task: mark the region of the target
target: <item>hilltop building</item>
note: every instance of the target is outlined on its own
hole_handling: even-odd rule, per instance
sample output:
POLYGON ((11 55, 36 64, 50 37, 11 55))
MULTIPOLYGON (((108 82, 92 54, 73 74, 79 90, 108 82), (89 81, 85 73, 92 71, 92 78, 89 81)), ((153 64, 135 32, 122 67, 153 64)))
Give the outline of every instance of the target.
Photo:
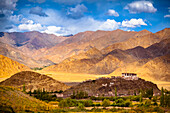
POLYGON ((138 80, 137 74, 133 73, 122 73, 122 78, 126 79, 127 80, 138 80))

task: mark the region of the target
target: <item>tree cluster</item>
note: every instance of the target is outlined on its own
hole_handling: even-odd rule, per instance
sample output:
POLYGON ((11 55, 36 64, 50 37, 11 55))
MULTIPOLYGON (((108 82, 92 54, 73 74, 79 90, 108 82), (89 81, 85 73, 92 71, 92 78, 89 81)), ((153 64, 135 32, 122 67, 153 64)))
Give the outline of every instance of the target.
POLYGON ((78 90, 76 94, 74 90, 73 93, 70 97, 72 98, 70 99, 81 99, 88 98, 88 93, 86 92, 80 91, 79 93, 78 90))

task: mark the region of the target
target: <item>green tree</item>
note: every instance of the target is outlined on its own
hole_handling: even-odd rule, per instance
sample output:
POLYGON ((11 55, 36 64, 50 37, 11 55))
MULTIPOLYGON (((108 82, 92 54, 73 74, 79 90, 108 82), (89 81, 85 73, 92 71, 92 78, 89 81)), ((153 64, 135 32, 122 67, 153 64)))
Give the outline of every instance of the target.
POLYGON ((160 106, 164 107, 164 103, 165 105, 164 100, 164 90, 162 86, 161 91, 160 104, 160 106))
POLYGON ((158 105, 157 102, 157 96, 154 96, 153 98, 153 102, 155 103, 152 104, 157 106, 158 105))
POLYGON ((82 103, 78 103, 78 107, 80 110, 84 109, 84 105, 82 103))
POLYGON ((102 103, 102 106, 105 108, 109 106, 110 106, 110 100, 108 99, 104 99, 102 103))
POLYGON ((61 100, 59 103, 59 107, 64 108, 69 107, 68 102, 67 104, 67 100, 61 100))
POLYGON ((23 85, 23 92, 26 92, 25 82, 23 85))
POLYGON ((117 99, 117 88, 115 86, 115 96, 117 99))
POLYGON ((134 91, 134 95, 136 96, 136 91, 134 91))
POLYGON ((146 97, 147 97, 151 100, 153 96, 153 88, 146 90, 146 97))
POLYGON ((140 92, 140 97, 139 101, 142 102, 143 101, 142 92, 140 92))
POLYGON ((166 107, 170 107, 170 94, 165 94, 164 98, 165 106, 166 107))

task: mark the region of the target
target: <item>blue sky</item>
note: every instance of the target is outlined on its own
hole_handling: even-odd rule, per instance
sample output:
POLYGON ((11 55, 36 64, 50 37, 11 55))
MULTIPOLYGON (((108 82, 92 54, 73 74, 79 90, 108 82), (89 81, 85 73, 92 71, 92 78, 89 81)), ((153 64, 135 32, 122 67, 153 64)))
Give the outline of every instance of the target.
POLYGON ((75 34, 79 32, 89 31, 104 30, 110 30, 120 29, 128 31, 138 31, 146 29, 152 32, 156 32, 165 28, 170 28, 170 0, 0 0, 0 32, 19 32, 36 31, 48 33, 50 34, 61 35, 75 34))

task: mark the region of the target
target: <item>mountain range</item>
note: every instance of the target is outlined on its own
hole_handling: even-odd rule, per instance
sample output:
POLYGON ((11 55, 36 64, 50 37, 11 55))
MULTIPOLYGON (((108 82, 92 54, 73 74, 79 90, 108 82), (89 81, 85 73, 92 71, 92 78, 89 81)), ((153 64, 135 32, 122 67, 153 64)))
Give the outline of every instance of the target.
POLYGON ((95 31, 90 31, 82 32, 72 36, 66 37, 58 36, 42 33, 37 32, 35 31, 31 32, 19 33, 16 32, 12 33, 0 33, 0 54, 1 54, 29 67, 30 68, 48 66, 41 71, 47 71, 59 72, 74 73, 97 74, 101 75, 105 74, 116 75, 120 75, 124 72, 133 72, 138 74, 142 78, 154 80, 169 81, 170 75, 169 69, 170 41, 170 28, 167 28, 155 33, 145 30, 137 32, 133 31, 124 31, 119 29, 112 31, 100 31, 102 30, 95 31))

